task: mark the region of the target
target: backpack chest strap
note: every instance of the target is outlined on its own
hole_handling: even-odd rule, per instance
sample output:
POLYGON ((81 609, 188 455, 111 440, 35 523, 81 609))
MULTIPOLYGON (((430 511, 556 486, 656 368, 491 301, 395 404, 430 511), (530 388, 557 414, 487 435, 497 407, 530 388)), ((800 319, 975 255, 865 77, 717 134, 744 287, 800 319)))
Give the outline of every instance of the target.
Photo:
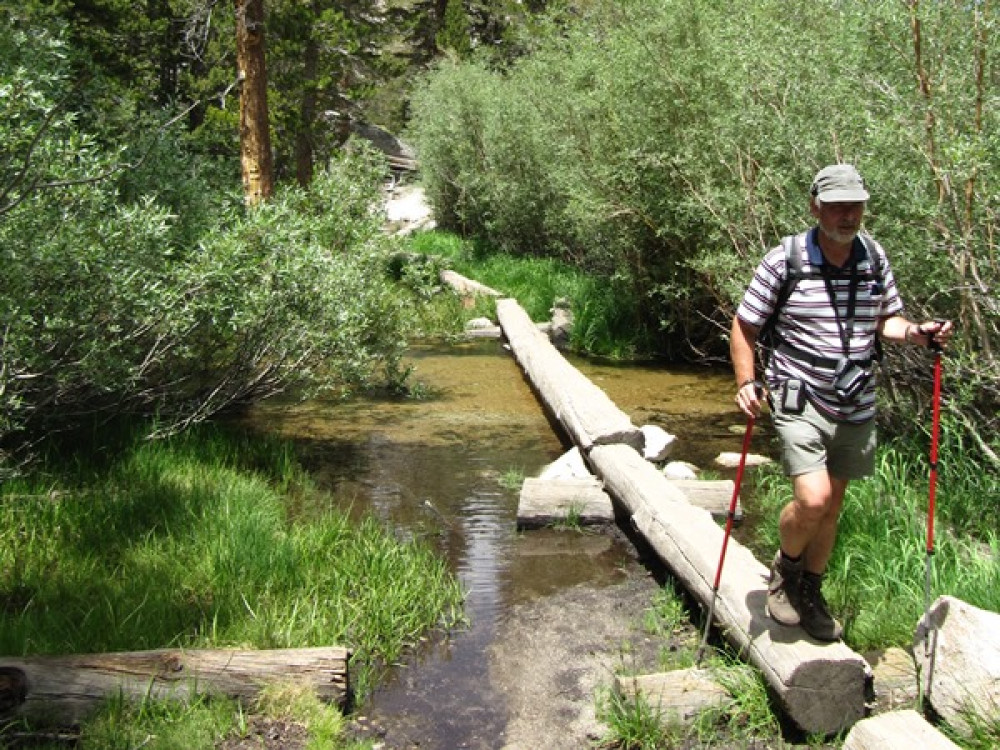
MULTIPOLYGON (((815 368, 835 370, 840 360, 821 356, 810 353, 782 341, 776 348, 776 351, 797 361, 815 368)), ((873 356, 860 360, 852 360, 862 367, 868 368, 874 360, 873 356)))

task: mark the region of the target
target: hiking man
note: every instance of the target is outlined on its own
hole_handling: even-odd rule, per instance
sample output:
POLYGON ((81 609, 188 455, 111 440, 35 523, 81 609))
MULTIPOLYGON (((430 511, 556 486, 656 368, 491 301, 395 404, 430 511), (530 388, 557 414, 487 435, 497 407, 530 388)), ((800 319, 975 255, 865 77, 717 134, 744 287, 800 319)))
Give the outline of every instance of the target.
POLYGON ((732 322, 731 357, 738 386, 735 402, 746 415, 759 416, 766 391, 774 425, 782 444, 782 467, 792 482, 792 497, 779 516, 780 547, 772 563, 767 599, 768 614, 782 625, 799 625, 817 640, 834 641, 842 636, 842 626, 831 616, 821 591, 822 578, 834 546, 840 512, 849 481, 873 473, 875 448, 875 380, 873 366, 879 355, 878 340, 929 346, 946 344, 953 330, 950 322, 928 321, 918 324, 907 320, 885 252, 871 237, 859 234, 868 194, 861 176, 852 165, 835 164, 818 171, 811 188, 810 211, 817 225, 768 252, 759 265, 732 322), (755 344, 759 337, 771 350, 762 385, 755 377, 755 344))

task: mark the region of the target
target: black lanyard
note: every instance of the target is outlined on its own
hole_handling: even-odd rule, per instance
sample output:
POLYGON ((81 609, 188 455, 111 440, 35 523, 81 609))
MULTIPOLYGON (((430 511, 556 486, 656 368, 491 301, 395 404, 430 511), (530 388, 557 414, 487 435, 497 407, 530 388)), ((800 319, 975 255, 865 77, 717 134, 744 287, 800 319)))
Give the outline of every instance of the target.
POLYGON ((828 265, 825 259, 821 268, 824 281, 833 309, 835 318, 845 357, 850 357, 850 341, 853 335, 854 320, 856 303, 856 296, 858 285, 857 259, 852 245, 851 254, 851 267, 848 298, 848 304, 845 318, 842 325, 837 300, 830 276, 827 270, 828 265))

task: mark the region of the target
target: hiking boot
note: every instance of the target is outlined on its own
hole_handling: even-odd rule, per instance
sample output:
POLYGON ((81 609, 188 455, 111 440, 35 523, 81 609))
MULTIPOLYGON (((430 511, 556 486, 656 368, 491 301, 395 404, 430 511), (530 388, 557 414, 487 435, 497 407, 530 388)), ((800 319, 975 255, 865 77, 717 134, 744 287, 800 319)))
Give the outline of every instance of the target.
POLYGON ((821 590, 823 576, 806 571, 802 573, 800 590, 801 598, 799 602, 800 625, 809 635, 818 640, 825 641, 836 641, 841 638, 843 630, 841 625, 831 616, 821 590))
POLYGON ((798 610, 799 592, 803 568, 802 561, 793 563, 783 558, 779 549, 775 557, 771 567, 767 598, 767 611, 771 618, 782 625, 791 626, 799 625, 801 620, 798 610))

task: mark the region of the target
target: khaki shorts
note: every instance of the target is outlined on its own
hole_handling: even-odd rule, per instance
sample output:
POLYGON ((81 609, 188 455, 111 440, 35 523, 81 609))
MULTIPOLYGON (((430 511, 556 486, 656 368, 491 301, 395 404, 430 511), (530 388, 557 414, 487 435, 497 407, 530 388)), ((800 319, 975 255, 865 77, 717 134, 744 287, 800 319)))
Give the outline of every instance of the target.
POLYGON ((802 414, 787 414, 781 412, 780 404, 776 398, 772 415, 772 420, 782 443, 782 465, 787 476, 795 476, 825 469, 833 477, 847 480, 865 477, 873 473, 877 439, 874 419, 862 424, 854 424, 835 421, 819 413, 808 399, 802 414))

